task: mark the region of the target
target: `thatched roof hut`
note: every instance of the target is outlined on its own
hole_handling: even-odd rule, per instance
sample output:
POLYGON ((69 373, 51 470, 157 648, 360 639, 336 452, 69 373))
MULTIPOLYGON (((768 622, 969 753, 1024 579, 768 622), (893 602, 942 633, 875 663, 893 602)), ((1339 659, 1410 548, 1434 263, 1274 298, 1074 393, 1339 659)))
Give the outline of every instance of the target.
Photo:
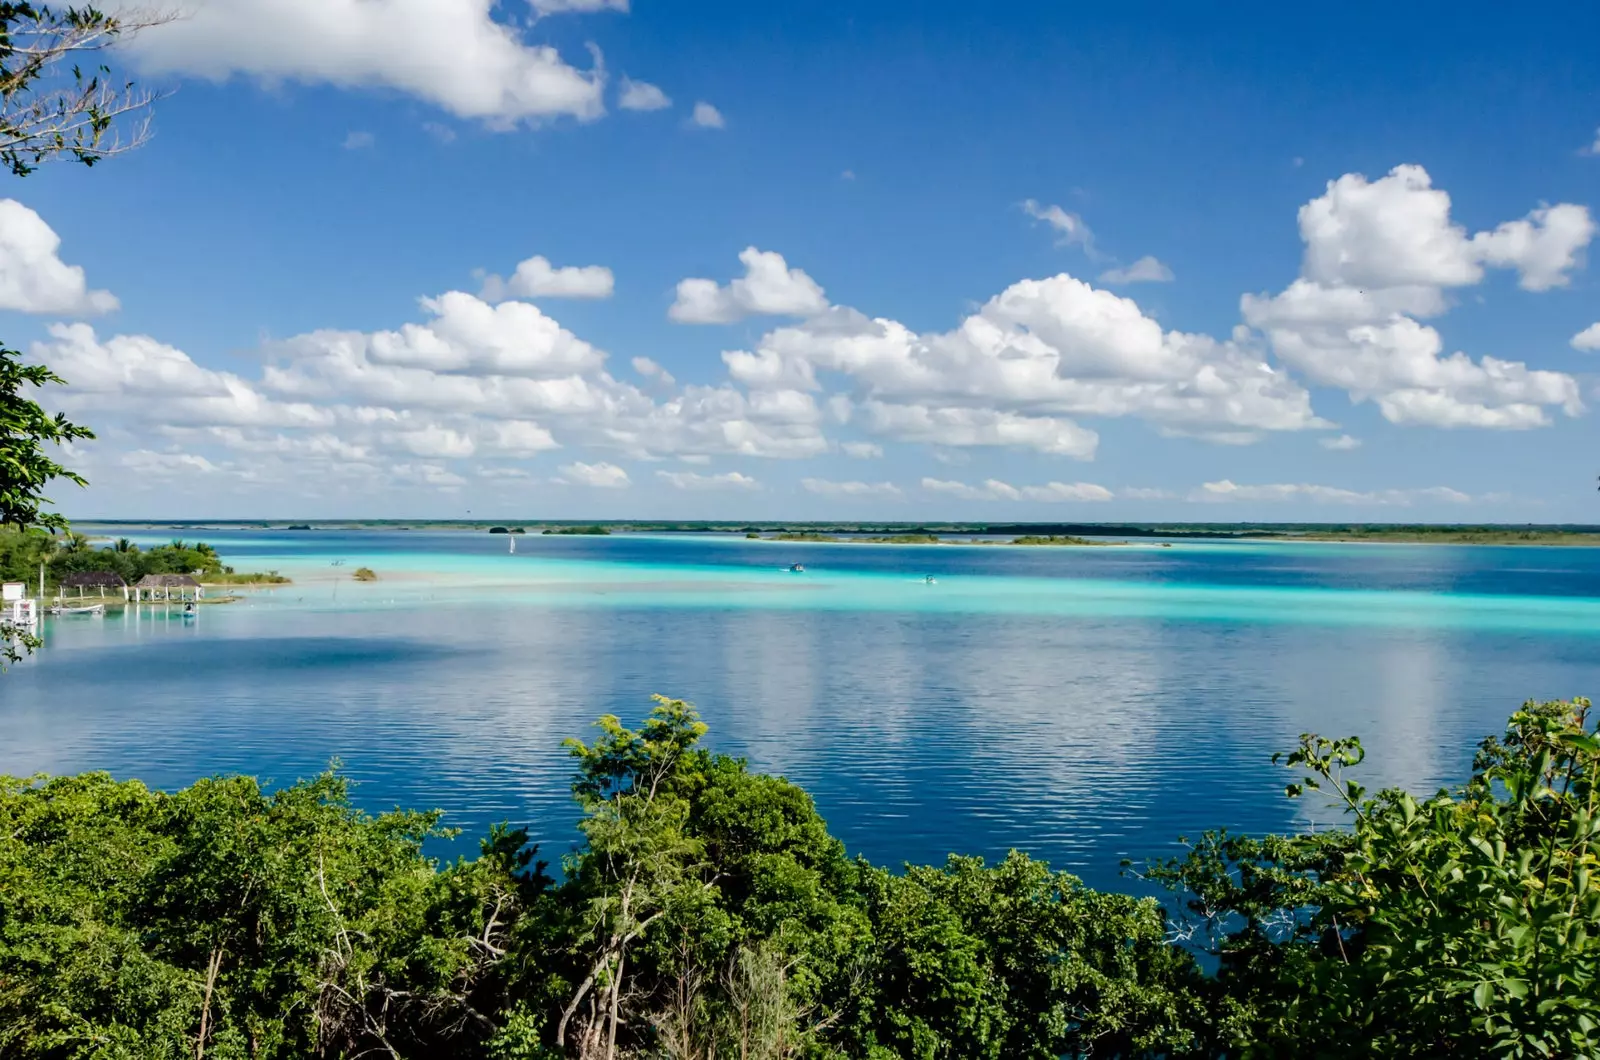
POLYGON ((141 589, 164 588, 200 588, 200 583, 190 575, 184 574, 147 574, 134 586, 141 589))
POLYGON ((203 588, 195 578, 186 574, 148 574, 133 586, 135 601, 147 594, 152 598, 171 599, 175 594, 181 599, 189 597, 191 590, 195 599, 203 598, 203 588))
POLYGON ((69 574, 62 578, 60 584, 65 588, 92 589, 124 589, 127 584, 122 576, 112 571, 83 571, 69 574))

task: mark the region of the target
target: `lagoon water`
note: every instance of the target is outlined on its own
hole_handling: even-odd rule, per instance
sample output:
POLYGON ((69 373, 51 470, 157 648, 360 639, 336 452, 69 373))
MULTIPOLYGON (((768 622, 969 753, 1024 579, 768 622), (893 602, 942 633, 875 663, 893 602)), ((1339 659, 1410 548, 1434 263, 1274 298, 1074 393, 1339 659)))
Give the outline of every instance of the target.
POLYGON ((709 743, 804 785, 848 847, 881 862, 938 861, 950 850, 996 856, 1018 847, 1103 886, 1117 884, 1119 859, 1171 855, 1179 836, 1214 827, 1260 832, 1330 819, 1320 806, 1283 799, 1286 772, 1269 761, 1304 731, 1364 737, 1368 779, 1426 792, 1463 778, 1475 747, 1523 698, 1570 696, 1600 690, 1600 549, 1199 542, 1080 548, 775 543, 724 536, 518 537, 461 532, 197 531, 239 569, 279 569, 296 583, 188 617, 156 605, 113 617, 51 619, 44 650, 0 679, 0 774, 105 770, 170 788, 207 774, 242 771, 285 783, 339 760, 368 809, 440 807, 465 832, 460 851, 495 820, 526 825, 553 860, 574 838, 562 741, 607 711, 637 722, 655 691, 695 701, 711 727, 709 743), (349 580, 362 564, 380 573, 376 584, 349 580))

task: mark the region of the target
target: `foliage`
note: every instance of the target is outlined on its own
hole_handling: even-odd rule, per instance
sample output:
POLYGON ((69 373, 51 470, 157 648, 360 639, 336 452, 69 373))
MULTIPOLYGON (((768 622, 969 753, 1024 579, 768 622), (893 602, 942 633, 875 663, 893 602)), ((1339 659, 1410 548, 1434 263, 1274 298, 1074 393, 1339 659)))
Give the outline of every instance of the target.
MULTIPOLYGON (((85 480, 53 460, 45 447, 93 437, 92 432, 69 421, 64 414, 49 415, 26 391, 65 382, 43 365, 23 364, 20 353, 0 345, 0 529, 25 529, 37 526, 52 530, 65 529, 65 520, 57 514, 41 512, 41 506, 50 502, 41 492, 54 479, 63 478, 82 486, 85 480)), ((6 5, 0 4, 0 19, 4 18, 6 5)))
POLYGON ((541 532, 545 535, 572 536, 610 536, 611 530, 605 526, 597 525, 590 526, 569 526, 546 528, 541 532))
POLYGON ((420 855, 422 842, 439 833, 437 814, 393 813, 371 818, 349 807, 346 783, 331 774, 266 795, 248 778, 209 779, 170 796, 98 774, 0 785, 0 831, 11 838, 0 850, 0 1055, 23 1057, 333 1057, 380 1050, 399 1056, 483 1040, 488 1034, 480 1008, 495 1008, 493 968, 518 910, 536 900, 546 881, 529 867, 522 833, 496 832, 478 860, 441 867, 420 855))
POLYGON ((1027 546, 1091 546, 1103 543, 1079 537, 1067 535, 1025 535, 1013 539, 1009 544, 1027 546))
POLYGON ((38 531, 20 532, 0 530, 0 579, 36 584, 41 563, 47 568, 47 590, 74 572, 115 572, 131 585, 148 574, 191 574, 210 584, 287 584, 289 579, 275 572, 241 573, 224 564, 213 546, 202 542, 175 541, 144 550, 125 538, 98 548, 88 537, 69 531, 57 537, 38 531))
POLYGON ((148 137, 148 109, 153 97, 136 91, 131 83, 118 85, 111 81, 109 68, 100 64, 86 73, 75 61, 78 56, 100 52, 140 30, 167 20, 161 16, 109 15, 89 6, 59 8, 27 2, 0 2, 0 165, 16 176, 25 176, 47 160, 67 159, 87 165, 140 146, 148 137), (130 118, 133 123, 120 131, 118 126, 130 118))
POLYGON ((378 575, 371 568, 362 566, 356 569, 352 576, 354 580, 362 582, 370 582, 378 580, 378 575))
POLYGON ((535 864, 524 833, 495 828, 477 860, 438 864, 423 849, 440 831, 438 814, 364 814, 350 807, 346 784, 332 773, 267 795, 249 778, 213 778, 168 796, 99 775, 0 783, 0 1053, 25 1058, 448 1056, 480 1060, 579 1058, 914 1058, 1599 1056, 1595 872, 1600 836, 1595 779, 1600 747, 1585 701, 1526 705, 1501 739, 1485 741, 1468 784, 1422 802, 1395 790, 1370 796, 1343 773, 1361 761, 1360 743, 1307 736, 1287 761, 1306 775, 1290 792, 1329 791, 1351 812, 1349 829, 1276 837, 1205 836, 1186 859, 1156 865, 1148 874, 1181 890, 1183 904, 1173 920, 1151 899, 1097 891, 1018 852, 991 866, 971 856, 894 872, 848 857, 801 788, 700 746, 705 727, 688 703, 662 698, 637 730, 606 715, 593 742, 569 741, 582 836, 558 885, 535 864))
POLYGON ((1221 962, 1217 985, 1235 1044, 1244 1056, 1344 1056, 1359 1053, 1397 1057, 1460 1055, 1531 1057, 1600 1055, 1600 799, 1600 746, 1587 700, 1528 704, 1512 717, 1504 738, 1484 741, 1467 785, 1420 802, 1398 789, 1371 795, 1343 774, 1364 757, 1359 741, 1306 736, 1287 762, 1308 773, 1288 794, 1325 790, 1348 810, 1350 829, 1258 840, 1208 833, 1183 861, 1158 866, 1153 875, 1186 891, 1186 929, 1221 962))

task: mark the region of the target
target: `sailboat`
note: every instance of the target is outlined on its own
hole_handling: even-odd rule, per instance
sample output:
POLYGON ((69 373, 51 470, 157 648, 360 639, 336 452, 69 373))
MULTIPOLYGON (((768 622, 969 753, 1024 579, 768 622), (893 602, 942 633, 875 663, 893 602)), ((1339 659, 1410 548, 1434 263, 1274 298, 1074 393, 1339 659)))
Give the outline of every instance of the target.
POLYGON ((515 554, 515 543, 516 539, 514 535, 509 538, 509 554, 515 554))

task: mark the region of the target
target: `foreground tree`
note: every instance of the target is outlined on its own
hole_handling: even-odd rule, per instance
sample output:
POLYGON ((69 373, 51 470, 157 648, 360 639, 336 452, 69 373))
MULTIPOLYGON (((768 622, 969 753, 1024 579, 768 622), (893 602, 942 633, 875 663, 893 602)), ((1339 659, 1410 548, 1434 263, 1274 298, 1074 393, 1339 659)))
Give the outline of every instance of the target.
POLYGON ((1012 1060, 1207 1060, 1294 1057, 1592 1057, 1600 1055, 1600 899, 1592 878, 1600 861, 1600 744, 1587 701, 1527 705, 1481 752, 1469 783, 1422 802, 1395 790, 1370 796, 1342 774, 1361 760, 1359 743, 1306 737, 1289 762, 1308 775, 1293 790, 1329 790, 1351 811, 1349 829, 1258 839, 1208 835, 1186 860, 1157 866, 1152 875, 1184 890, 1184 910, 1172 920, 1150 899, 1096 891, 1017 852, 993 866, 970 856, 893 872, 847 857, 801 788, 698 746, 705 726, 682 701, 664 700, 637 730, 607 716, 593 744, 572 744, 582 837, 558 886, 533 864, 525 833, 495 828, 474 861, 436 862, 423 847, 444 837, 436 814, 364 814, 350 807, 346 785, 332 774, 266 794, 249 778, 215 778, 168 795, 99 775, 0 783, 0 1056, 39 1060, 80 1057, 267 1060, 447 1056, 464 1060, 791 1060, 1012 1060), (1201 974, 1194 949, 1210 950, 1215 974, 1201 974))
POLYGON ((1152 875, 1186 891, 1185 935, 1219 959, 1216 1010, 1239 1054, 1253 1057, 1438 1056, 1581 1057, 1600 1054, 1600 744, 1587 700, 1525 704, 1511 719, 1504 737, 1483 742, 1467 785, 1423 801, 1396 789, 1372 795, 1344 774, 1365 756, 1359 741, 1305 736, 1287 763, 1308 773, 1288 794, 1330 793, 1349 813, 1350 828, 1259 840, 1214 833, 1204 836, 1186 860, 1157 866, 1152 875))

